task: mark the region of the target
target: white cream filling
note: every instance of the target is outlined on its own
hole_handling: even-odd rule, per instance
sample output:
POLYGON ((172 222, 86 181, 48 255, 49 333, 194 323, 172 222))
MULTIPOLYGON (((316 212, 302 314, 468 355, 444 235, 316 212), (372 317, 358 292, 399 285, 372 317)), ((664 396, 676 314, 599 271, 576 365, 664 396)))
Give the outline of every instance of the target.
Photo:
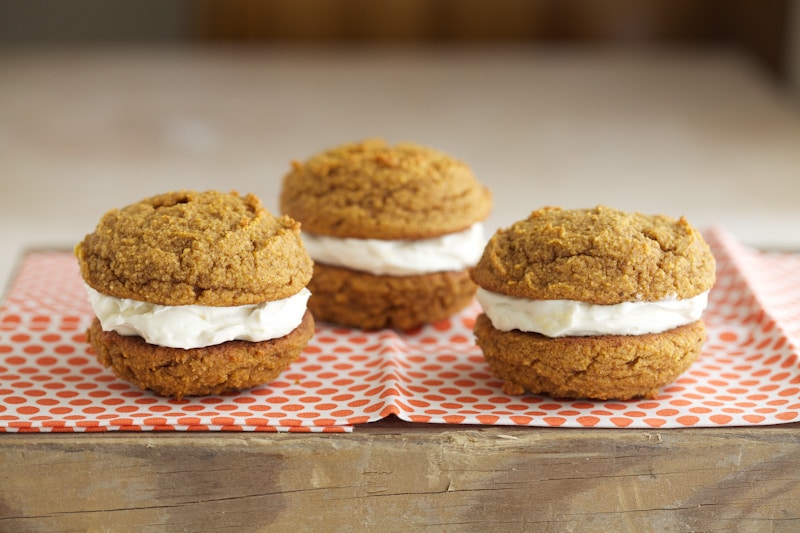
POLYGON ((233 340, 241 340, 257 342, 283 337, 299 326, 305 313, 310 291, 305 288, 296 294, 284 299, 256 304, 226 307, 192 305, 166 306, 104 295, 87 286, 89 301, 104 331, 113 331, 126 336, 138 335, 151 344, 174 348, 190 349, 210 346, 233 340))
POLYGON ((482 255, 486 243, 482 223, 476 223, 466 230, 426 239, 392 240, 341 238, 320 235, 303 232, 302 237, 306 250, 315 262, 380 275, 398 276, 423 274, 450 271, 460 271, 475 265, 482 255))
POLYGON ((699 320, 708 302, 708 291, 687 299, 669 298, 654 302, 628 302, 612 305, 597 305, 568 300, 535 300, 498 294, 479 288, 476 296, 484 311, 491 321, 494 328, 503 331, 519 330, 525 332, 535 332, 549 337, 611 335, 638 335, 661 332, 699 320))

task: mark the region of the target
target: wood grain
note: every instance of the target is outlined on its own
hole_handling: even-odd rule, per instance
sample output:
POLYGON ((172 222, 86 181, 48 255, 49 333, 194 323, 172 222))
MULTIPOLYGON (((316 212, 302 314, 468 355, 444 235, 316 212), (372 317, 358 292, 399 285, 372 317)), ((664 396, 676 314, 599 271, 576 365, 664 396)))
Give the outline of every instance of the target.
POLYGON ((342 531, 365 530, 396 531, 796 531, 800 526, 800 425, 753 428, 664 430, 588 430, 416 425, 389 421, 358 428, 351 434, 284 434, 202 433, 1 435, 0 440, 0 531, 342 531))

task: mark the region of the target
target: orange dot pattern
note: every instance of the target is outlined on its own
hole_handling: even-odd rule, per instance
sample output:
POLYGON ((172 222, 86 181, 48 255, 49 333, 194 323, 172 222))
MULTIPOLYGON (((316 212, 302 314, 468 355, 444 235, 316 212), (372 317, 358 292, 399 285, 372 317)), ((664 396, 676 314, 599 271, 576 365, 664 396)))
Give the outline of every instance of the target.
POLYGON ((97 362, 83 334, 93 316, 73 256, 63 252, 33 252, 24 256, 0 312, 0 432, 161 431, 260 431, 339 432, 392 415, 411 422, 450 424, 513 425, 549 427, 650 428, 774 425, 800 419, 800 255, 762 253, 745 247, 722 229, 711 229, 705 234, 718 262, 718 277, 705 317, 710 337, 697 363, 653 400, 609 401, 562 400, 536 395, 508 396, 502 392, 502 383, 491 375, 473 339, 472 326, 480 309, 476 303, 451 319, 406 332, 386 330, 367 332, 321 324, 302 356, 273 383, 235 394, 176 400, 159 397, 119 380, 97 362))

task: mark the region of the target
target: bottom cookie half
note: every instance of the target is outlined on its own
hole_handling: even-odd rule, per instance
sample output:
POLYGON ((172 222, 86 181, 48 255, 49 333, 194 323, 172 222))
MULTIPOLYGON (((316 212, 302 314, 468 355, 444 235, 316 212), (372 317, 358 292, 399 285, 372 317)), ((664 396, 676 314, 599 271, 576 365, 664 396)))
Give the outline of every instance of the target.
POLYGON ((387 328, 405 330, 444 319, 465 308, 472 300, 477 288, 470 279, 466 271, 443 272, 410 276, 378 276, 348 269, 319 264, 315 264, 313 277, 308 286, 312 294, 309 303, 309 308, 316 319, 368 330, 387 328))
POLYGON ((475 337, 493 374, 505 382, 504 391, 518 395, 526 391, 561 398, 612 399, 653 398, 658 395, 659 388, 672 382, 690 366, 700 353, 706 337, 704 323, 699 321, 672 329, 662 333, 631 336, 616 335, 550 338, 536 333, 527 333, 516 330, 505 332, 495 329, 486 315, 481 313, 477 319, 474 328, 475 337))
POLYGON ((298 357, 314 333, 314 320, 310 312, 306 311, 301 324, 289 334, 280 338, 261 342, 231 341, 213 346, 185 350, 151 345, 138 336, 123 336, 111 331, 103 331, 99 321, 95 319, 87 331, 87 339, 94 349, 99 362, 112 369, 117 376, 144 389, 149 389, 160 395, 175 397, 218 394, 245 389, 272 381, 298 357))

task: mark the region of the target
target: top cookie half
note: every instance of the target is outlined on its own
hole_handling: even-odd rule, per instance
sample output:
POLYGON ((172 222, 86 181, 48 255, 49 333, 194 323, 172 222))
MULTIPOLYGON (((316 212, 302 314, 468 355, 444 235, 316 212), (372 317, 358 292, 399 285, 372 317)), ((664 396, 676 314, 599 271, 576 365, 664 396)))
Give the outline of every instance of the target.
POLYGON ((715 280, 715 260, 707 244, 698 231, 682 218, 676 220, 662 215, 650 216, 637 213, 628 213, 600 206, 593 209, 569 210, 549 207, 535 211, 527 218, 497 232, 490 240, 479 263, 471 271, 471 278, 484 289, 502 294, 540 300, 565 299, 605 305, 639 301, 656 301, 672 297, 689 298, 711 289, 715 280))
POLYGON ((492 202, 490 191, 478 182, 467 165, 441 152, 413 144, 388 145, 381 140, 368 140, 363 142, 344 145, 316 155, 303 162, 293 162, 291 171, 284 177, 280 199, 281 211, 302 222, 304 231, 336 237, 367 238, 389 240, 429 238, 464 230, 476 222, 484 220, 491 212, 492 202))
POLYGON ((276 218, 263 207, 259 199, 252 195, 241 196, 236 193, 177 191, 151 197, 121 209, 113 209, 102 217, 93 233, 89 234, 75 248, 82 276, 89 286, 106 295, 165 305, 183 305, 230 306, 265 302, 286 298, 300 291, 310 281, 313 265, 301 242, 299 224, 287 216, 276 218))

